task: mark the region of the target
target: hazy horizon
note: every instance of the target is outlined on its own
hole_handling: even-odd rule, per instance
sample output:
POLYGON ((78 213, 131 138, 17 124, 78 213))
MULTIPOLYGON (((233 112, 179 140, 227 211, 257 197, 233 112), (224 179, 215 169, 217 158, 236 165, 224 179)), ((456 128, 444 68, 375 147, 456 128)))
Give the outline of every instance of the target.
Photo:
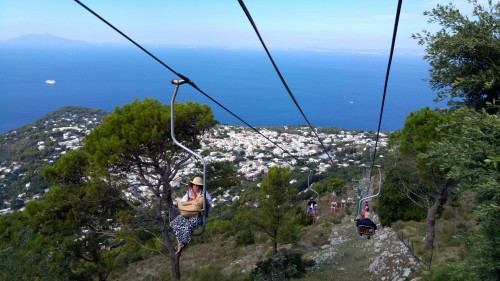
MULTIPOLYGON (((318 0, 313 3, 294 0, 281 0, 271 1, 255 0, 247 1, 246 5, 254 20, 264 40, 270 49, 324 50, 337 49, 390 49, 397 6, 397 1, 338 1, 318 0)), ((252 27, 237 1, 218 1, 216 4, 201 0, 194 0, 187 2, 179 2, 152 0, 145 2, 112 0, 108 1, 89 0, 82 2, 140 44, 155 45, 168 45, 190 47, 214 47, 256 49, 263 49, 252 27)), ((0 40, 5 40, 27 34, 40 34, 49 33, 55 36, 96 43, 127 43, 127 40, 73 1, 45 0, 6 0, 0 2, 0 40)), ((396 45, 396 49, 423 49, 410 35, 424 30, 436 30, 436 24, 428 24, 423 12, 430 10, 438 4, 448 4, 447 0, 429 0, 414 2, 406 2, 402 5, 396 45)), ((465 0, 456 0, 453 5, 468 14, 472 6, 465 0)))

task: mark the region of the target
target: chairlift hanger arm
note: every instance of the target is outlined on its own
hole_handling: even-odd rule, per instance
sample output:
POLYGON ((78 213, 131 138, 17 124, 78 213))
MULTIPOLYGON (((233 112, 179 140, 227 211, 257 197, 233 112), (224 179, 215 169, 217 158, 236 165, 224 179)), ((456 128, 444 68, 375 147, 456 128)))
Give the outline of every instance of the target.
POLYGON ((313 191, 315 194, 316 192, 318 202, 316 203, 319 203, 320 196, 318 192, 311 188, 311 187, 314 183, 309 184, 309 180, 312 170, 310 170, 308 177, 308 184, 307 189, 313 191))
POLYGON ((382 176, 380 168, 380 165, 374 165, 377 167, 379 174, 379 182, 378 189, 377 193, 366 197, 361 198, 361 200, 359 202, 358 211, 359 209, 360 211, 362 202, 367 201, 369 199, 376 197, 380 194, 382 182, 382 176))
MULTIPOLYGON (((183 80, 174 79, 172 82, 175 86, 174 92, 171 101, 171 137, 174 143, 192 155, 198 158, 202 162, 203 166, 203 194, 205 199, 206 197, 206 161, 203 157, 182 144, 176 139, 175 134, 175 113, 174 115, 175 109, 175 101, 178 91, 180 85, 190 82, 183 80)), ((203 211, 206 212, 207 208, 206 204, 206 200, 203 200, 203 211)), ((205 223, 205 215, 204 217, 204 225, 205 223)))

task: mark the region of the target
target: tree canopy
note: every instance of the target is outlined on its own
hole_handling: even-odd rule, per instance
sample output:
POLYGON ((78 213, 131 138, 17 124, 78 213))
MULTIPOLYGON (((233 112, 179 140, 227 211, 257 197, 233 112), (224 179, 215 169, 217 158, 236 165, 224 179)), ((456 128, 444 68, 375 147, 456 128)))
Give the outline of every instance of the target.
MULTIPOLYGON (((439 5, 430 11, 425 12, 430 23, 438 23, 442 28, 435 32, 424 30, 413 35, 420 45, 426 45, 426 54, 423 58, 430 63, 430 82, 432 89, 438 91, 436 100, 443 100, 448 99, 448 104, 452 106, 464 105, 478 109, 484 108, 488 102, 498 101, 500 96, 500 82, 499 78, 500 68, 500 3, 489 0, 487 5, 483 6, 476 0, 468 0, 473 6, 472 18, 463 14, 453 4, 439 5)), ((490 113, 497 112, 498 108, 489 108, 490 113)))
MULTIPOLYGON (((476 207, 474 213, 476 219, 475 224, 470 230, 463 235, 465 239, 467 248, 466 258, 467 266, 456 264, 457 272, 462 272, 463 276, 476 276, 472 280, 496 280, 500 274, 500 228, 498 224, 498 213, 500 209, 500 116, 474 111, 470 109, 463 108, 450 113, 452 121, 438 128, 442 137, 438 142, 431 143, 427 152, 419 156, 425 162, 436 167, 446 173, 446 177, 452 179, 458 183, 454 195, 459 196, 466 190, 471 190, 475 196, 476 207)), ((463 280, 458 276, 455 280, 463 280)))
POLYGON ((7 279, 20 280, 105 280, 111 271, 123 265, 122 259, 118 257, 122 251, 119 247, 125 244, 125 240, 120 237, 118 229, 117 214, 129 208, 124 201, 120 199, 119 192, 104 181, 96 180, 90 180, 88 156, 84 152, 76 150, 64 155, 55 165, 46 168, 43 173, 46 180, 53 185, 42 201, 31 201, 26 204, 26 208, 24 212, 3 217, 0 221, 0 234, 3 238, 0 243, 0 248, 9 250, 0 252, 0 258, 7 263, 5 268, 0 268, 9 276, 2 276, 7 279), (10 247, 4 247, 3 242, 9 243, 10 247), (16 264, 10 264, 13 260, 16 264))
POLYGON ((289 220, 290 212, 293 208, 293 200, 296 195, 296 189, 290 185, 291 178, 290 168, 275 166, 270 168, 267 175, 261 183, 261 189, 257 194, 260 203, 257 209, 241 213, 240 218, 253 224, 257 229, 270 237, 273 243, 273 253, 276 254, 278 250, 277 247, 278 242, 288 240, 290 235, 293 236, 293 234, 286 231, 288 226, 292 225, 289 220))
POLYGON ((208 180, 207 185, 210 189, 212 191, 220 187, 226 189, 233 187, 239 183, 238 175, 231 162, 227 161, 223 161, 221 162, 217 162, 211 163, 207 165, 207 176, 208 180))
MULTIPOLYGON (((139 215, 135 218, 142 218, 146 221, 156 221, 157 227, 156 231, 160 231, 166 250, 170 253, 172 276, 176 279, 180 279, 180 271, 179 264, 180 254, 176 255, 174 247, 175 243, 170 235, 169 219, 176 216, 173 206, 171 182, 178 178, 178 172, 182 165, 192 158, 191 154, 184 151, 172 141, 170 131, 170 105, 164 106, 159 101, 147 98, 143 101, 135 101, 120 108, 116 108, 102 123, 87 136, 83 149, 90 157, 90 161, 95 171, 99 171, 100 177, 108 182, 114 188, 121 191, 121 196, 139 215)), ((175 104, 175 135, 176 139, 191 150, 199 149, 201 136, 218 123, 213 118, 213 113, 208 106, 192 102, 175 104)), ((141 225, 139 222, 130 225, 141 225)))
POLYGON ((403 153, 414 154, 427 151, 427 145, 432 141, 438 138, 438 134, 436 130, 437 126, 445 121, 445 116, 427 107, 411 113, 406 117, 403 129, 401 130, 399 135, 400 141, 400 146, 399 148, 403 153))

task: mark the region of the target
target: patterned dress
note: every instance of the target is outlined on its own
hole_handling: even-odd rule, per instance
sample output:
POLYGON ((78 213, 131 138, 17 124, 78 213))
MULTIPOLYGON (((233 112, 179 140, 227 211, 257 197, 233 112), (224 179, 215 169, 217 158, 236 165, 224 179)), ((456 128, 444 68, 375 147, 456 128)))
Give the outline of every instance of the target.
MULTIPOLYGON (((187 218, 181 215, 179 215, 171 222, 171 226, 173 230, 173 233, 178 243, 186 244, 190 242, 190 237, 193 231, 199 226, 203 225, 203 218, 201 214, 195 217, 187 218)), ((207 191, 206 195, 208 206, 209 211, 212 204, 212 199, 209 193, 207 191)), ((182 199, 181 201, 187 201, 194 197, 189 191, 182 199)))
POLYGON ((192 232, 199 226, 203 224, 203 220, 202 216, 198 216, 190 218, 186 218, 179 214, 171 223, 174 235, 179 243, 186 244, 190 242, 190 237, 192 232))

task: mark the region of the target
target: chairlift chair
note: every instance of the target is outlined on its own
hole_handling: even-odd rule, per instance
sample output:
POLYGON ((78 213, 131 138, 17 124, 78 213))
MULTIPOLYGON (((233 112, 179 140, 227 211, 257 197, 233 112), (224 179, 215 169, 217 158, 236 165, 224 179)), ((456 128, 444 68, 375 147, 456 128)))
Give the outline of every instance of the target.
MULTIPOLYGON (((174 93, 171 100, 171 137, 174 143, 189 153, 197 158, 202 162, 203 166, 203 177, 202 175, 203 183, 203 197, 206 198, 206 160, 200 155, 188 148, 182 144, 175 138, 174 115, 175 100, 176 98, 179 86, 183 84, 188 83, 188 81, 182 80, 174 80, 170 81, 175 85, 174 93)), ((199 236, 203 234, 205 230, 207 222, 208 212, 206 204, 206 200, 203 200, 203 208, 198 214, 199 218, 201 216, 203 220, 203 223, 195 229, 191 235, 194 236, 199 236), (201 229, 198 233, 197 229, 201 229)))
POLYGON ((369 239, 375 234, 375 229, 372 227, 370 226, 360 225, 357 227, 358 235, 361 237, 369 239))
MULTIPOLYGON (((317 211, 320 199, 320 196, 318 192, 311 188, 312 184, 315 184, 313 183, 309 184, 309 180, 311 173, 311 169, 308 176, 308 181, 307 190, 309 190, 315 193, 316 193, 317 200, 316 203, 316 209, 314 211, 315 214, 311 217, 313 217, 313 224, 317 218, 317 211)), ((306 209, 306 218, 309 213, 308 209, 307 211, 306 209)))

